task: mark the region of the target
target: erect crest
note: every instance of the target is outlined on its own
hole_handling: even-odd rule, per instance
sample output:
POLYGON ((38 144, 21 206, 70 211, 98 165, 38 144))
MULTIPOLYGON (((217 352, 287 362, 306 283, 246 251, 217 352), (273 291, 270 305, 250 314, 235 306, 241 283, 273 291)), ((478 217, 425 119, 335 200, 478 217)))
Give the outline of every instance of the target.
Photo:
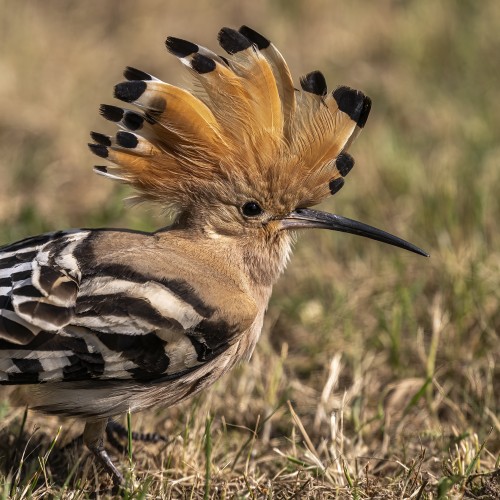
POLYGON ((339 190, 355 161, 346 151, 364 125, 370 111, 371 101, 362 92, 343 86, 328 94, 324 76, 317 70, 299 79, 302 90, 295 89, 287 64, 280 53, 270 41, 244 25, 238 31, 224 27, 219 33, 219 43, 230 57, 219 56, 205 48, 181 39, 169 37, 166 42, 168 50, 180 59, 195 80, 195 90, 191 92, 163 82, 144 72, 131 68, 125 70, 126 81, 115 86, 115 98, 138 106, 139 112, 108 105, 101 105, 101 113, 107 119, 118 123, 121 130, 113 137, 92 133, 95 144, 88 145, 95 154, 112 162, 111 167, 96 167, 97 173, 131 184, 142 197, 180 208, 191 205, 195 199, 212 195, 222 197, 229 191, 244 186, 266 192, 294 191, 298 206, 311 206, 339 190))

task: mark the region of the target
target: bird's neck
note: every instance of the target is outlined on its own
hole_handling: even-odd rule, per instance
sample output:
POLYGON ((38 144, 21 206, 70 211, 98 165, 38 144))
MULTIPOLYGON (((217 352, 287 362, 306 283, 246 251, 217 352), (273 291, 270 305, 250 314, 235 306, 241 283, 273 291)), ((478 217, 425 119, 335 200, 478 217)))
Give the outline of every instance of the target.
POLYGON ((293 233, 282 231, 256 238, 248 235, 237 236, 229 234, 223 234, 206 227, 194 226, 187 224, 181 219, 172 225, 168 230, 180 230, 184 237, 188 237, 192 241, 197 240, 200 246, 219 260, 226 263, 227 267, 240 271, 252 282, 252 286, 263 287, 264 289, 271 288, 276 282, 285 269, 290 256, 294 239, 293 233))
POLYGON ((287 233, 282 234, 270 241, 262 241, 250 238, 230 236, 209 233, 204 235, 208 239, 210 249, 222 261, 245 276, 250 282, 250 287, 262 289, 264 294, 270 294, 271 289, 285 269, 289 259, 292 247, 293 239, 291 235, 287 233))

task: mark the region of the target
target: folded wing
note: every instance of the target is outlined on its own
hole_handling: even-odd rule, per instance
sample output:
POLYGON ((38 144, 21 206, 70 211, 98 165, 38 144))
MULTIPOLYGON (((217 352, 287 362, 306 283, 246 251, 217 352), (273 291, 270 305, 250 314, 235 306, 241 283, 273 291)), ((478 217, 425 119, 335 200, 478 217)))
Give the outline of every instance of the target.
POLYGON ((98 233, 89 231, 75 231, 64 233, 55 233, 25 240, 12 246, 4 247, 0 253, 0 384, 26 384, 97 379, 112 381, 134 380, 143 382, 176 379, 213 359, 236 341, 253 319, 255 311, 249 308, 247 321, 229 322, 221 318, 218 311, 203 301, 193 287, 181 278, 169 279, 165 276, 144 274, 126 265, 105 265, 93 256, 92 243, 98 233))

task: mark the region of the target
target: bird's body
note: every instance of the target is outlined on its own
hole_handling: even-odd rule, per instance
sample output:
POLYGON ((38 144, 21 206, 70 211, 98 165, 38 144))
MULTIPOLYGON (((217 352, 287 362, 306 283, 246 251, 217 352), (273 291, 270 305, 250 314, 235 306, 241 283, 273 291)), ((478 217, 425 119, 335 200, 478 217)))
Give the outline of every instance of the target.
POLYGON ((5 332, 1 341, 0 382, 14 384, 34 384, 29 407, 50 413, 104 417, 145 409, 160 402, 167 406, 196 393, 216 380, 239 360, 250 356, 260 334, 264 314, 271 292, 272 284, 288 253, 287 247, 274 259, 275 269, 270 269, 270 255, 264 259, 266 280, 257 282, 246 270, 248 264, 225 238, 200 237, 194 246, 192 236, 185 228, 177 227, 151 233, 111 230, 89 230, 61 232, 25 240, 4 249, 0 256, 1 276, 8 289, 1 317, 5 332), (44 295, 43 287, 48 284, 54 290, 54 280, 59 280, 60 294, 44 295), (45 270, 58 269, 44 280, 45 270), (87 401, 84 387, 92 391, 87 401), (36 268, 41 278, 34 277, 36 268))
POLYGON ((314 71, 301 79, 302 91, 296 90, 283 57, 267 39, 245 26, 238 31, 223 28, 219 34, 220 45, 232 56, 229 60, 193 43, 175 38, 167 38, 167 48, 188 67, 199 88, 193 93, 164 83, 142 71, 126 68, 127 81, 115 86, 115 97, 139 107, 142 113, 107 105, 100 107, 104 117, 121 127, 115 138, 92 132, 91 150, 114 165, 95 168, 100 175, 132 185, 142 198, 159 202, 175 213, 174 225, 153 233, 106 229, 59 232, 27 239, 0 249, 0 384, 22 384, 30 387, 28 407, 48 413, 85 417, 87 425, 83 438, 119 483, 121 476, 104 451, 102 435, 108 418, 125 412, 172 405, 211 385, 240 360, 250 357, 258 340, 272 287, 286 266, 295 229, 317 227, 358 234, 424 254, 420 249, 387 233, 349 219, 308 209, 341 188, 354 162, 346 151, 365 124, 372 103, 363 93, 343 86, 328 94, 323 75, 314 71))

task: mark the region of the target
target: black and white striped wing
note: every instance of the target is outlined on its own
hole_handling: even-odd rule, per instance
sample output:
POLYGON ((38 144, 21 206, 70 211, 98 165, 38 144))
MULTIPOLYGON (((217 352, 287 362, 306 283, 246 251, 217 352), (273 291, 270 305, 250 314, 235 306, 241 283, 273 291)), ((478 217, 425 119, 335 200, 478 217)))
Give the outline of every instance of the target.
POLYGON ((26 239, 14 244, 4 247, 0 251, 0 340, 19 345, 29 344, 41 331, 57 331, 71 322, 74 314, 74 308, 78 292, 81 273, 77 262, 73 255, 74 248, 87 237, 89 231, 70 231, 53 233, 26 239))
POLYGON ((97 352, 102 356, 101 373, 93 375, 101 379, 112 380, 165 380, 178 378, 211 360, 228 347, 233 339, 238 336, 238 329, 220 320, 214 321, 215 309, 207 306, 188 283, 180 279, 168 279, 141 274, 126 266, 98 266, 84 276, 76 305, 73 335, 84 341, 89 351, 97 352))
POLYGON ((135 380, 146 381, 176 379, 208 362, 225 350, 240 333, 239 329, 217 318, 215 310, 203 303, 189 284, 179 279, 169 280, 137 273, 129 266, 104 266, 92 260, 92 240, 96 233, 88 230, 48 235, 23 241, 3 249, 0 255, 2 303, 0 313, 0 384, 12 384, 90 380, 135 380))

